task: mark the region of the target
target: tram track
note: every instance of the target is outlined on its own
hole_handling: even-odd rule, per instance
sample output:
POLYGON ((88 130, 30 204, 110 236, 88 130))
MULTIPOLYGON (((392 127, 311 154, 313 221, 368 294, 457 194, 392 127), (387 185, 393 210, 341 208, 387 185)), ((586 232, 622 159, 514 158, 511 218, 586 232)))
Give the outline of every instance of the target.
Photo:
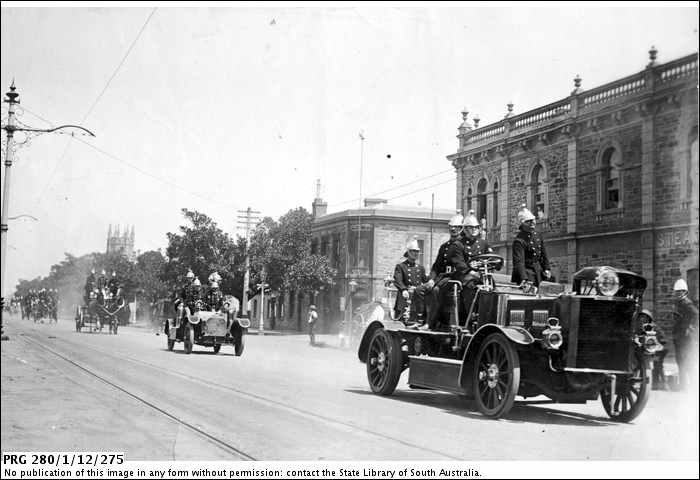
POLYGON ((91 376, 134 399, 184 427, 195 433, 208 442, 229 453, 233 454, 243 460, 248 460, 253 461, 257 459, 240 449, 224 440, 213 435, 146 399, 142 396, 121 386, 89 368, 79 362, 64 355, 27 334, 19 334, 18 337, 27 343, 32 344, 53 355, 59 358, 83 372, 91 376))
MULTIPOLYGON (((443 451, 439 451, 423 445, 419 445, 393 436, 374 431, 347 421, 337 419, 298 407, 292 406, 274 399, 261 395, 244 391, 215 381, 207 380, 170 369, 142 360, 98 349, 81 343, 80 348, 90 350, 103 357, 108 356, 116 360, 123 361, 149 368, 157 372, 192 382, 201 386, 214 389, 273 408, 344 431, 352 431, 376 438, 382 441, 389 441, 409 448, 416 449, 433 454, 438 458, 443 458, 447 460, 463 460, 463 458, 450 455, 443 451)), ((60 340, 70 348, 76 347, 71 341, 57 336, 53 340, 60 340)), ((79 365, 89 373, 114 386, 111 382, 79 365)), ((195 426, 187 424, 188 428, 192 428, 202 435, 202 430, 195 426)), ((56 352, 51 352, 74 364, 72 360, 56 352)), ((135 396, 139 400, 161 411, 157 407, 135 396)), ((171 414, 165 414, 177 421, 182 421, 171 414)), ((32 339, 35 343, 42 344, 38 340, 32 339)), ((120 387, 116 386, 120 390, 127 392, 120 387)), ((50 348, 40 344, 44 348, 50 348)))

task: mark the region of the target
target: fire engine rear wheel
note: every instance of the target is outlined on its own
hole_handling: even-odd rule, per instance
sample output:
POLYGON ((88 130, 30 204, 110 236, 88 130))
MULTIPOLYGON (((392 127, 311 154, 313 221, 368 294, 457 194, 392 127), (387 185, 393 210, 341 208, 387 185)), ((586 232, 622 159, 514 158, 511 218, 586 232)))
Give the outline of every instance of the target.
POLYGON ((518 353, 512 343, 502 333, 493 333, 484 340, 479 349, 476 358, 473 381, 474 389, 474 395, 479 412, 488 417, 499 418, 507 414, 513 406, 515 397, 520 383, 520 369, 518 353))
POLYGON ((648 359, 642 354, 637 352, 633 358, 632 369, 633 373, 631 377, 626 378, 618 376, 616 383, 616 397, 613 405, 611 405, 611 391, 609 382, 601 392, 601 400, 604 408, 609 417, 614 421, 621 422, 629 422, 638 416, 645 407, 649 397, 651 385, 650 371, 648 359))
POLYGON ((194 341, 194 329, 189 325, 185 326, 184 339, 184 350, 186 354, 190 354, 192 352, 194 341))
POLYGON ((381 328, 374 333, 369 345, 366 363, 367 367, 367 375, 370 386, 373 392, 380 395, 391 395, 394 391, 399 380, 403 368, 403 355, 401 349, 400 339, 381 328))

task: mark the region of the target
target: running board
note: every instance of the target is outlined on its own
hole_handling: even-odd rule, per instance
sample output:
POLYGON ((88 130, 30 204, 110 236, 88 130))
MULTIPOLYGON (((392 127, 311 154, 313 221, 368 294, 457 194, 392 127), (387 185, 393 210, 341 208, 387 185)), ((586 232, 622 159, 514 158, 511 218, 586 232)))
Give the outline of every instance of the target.
POLYGON ((411 386, 444 391, 465 395, 467 392, 459 386, 459 375, 462 364, 462 361, 453 359, 423 356, 409 356, 409 377, 408 382, 411 386))

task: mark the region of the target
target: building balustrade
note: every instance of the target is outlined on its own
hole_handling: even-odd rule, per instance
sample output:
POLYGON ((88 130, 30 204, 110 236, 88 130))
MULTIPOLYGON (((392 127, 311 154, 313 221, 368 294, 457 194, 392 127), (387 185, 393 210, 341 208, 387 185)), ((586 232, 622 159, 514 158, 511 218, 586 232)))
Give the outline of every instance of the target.
POLYGON ((586 91, 579 89, 581 81, 578 76, 574 81, 576 87, 571 96, 548 105, 516 115, 512 115, 512 104, 509 104, 509 114, 503 119, 495 123, 472 129, 463 125, 460 129, 460 147, 464 150, 477 144, 488 143, 506 139, 522 130, 545 125, 552 121, 569 119, 605 103, 652 89, 655 84, 664 84, 693 75, 697 76, 698 68, 698 58, 694 54, 660 65, 655 65, 653 61, 647 69, 638 73, 586 91))

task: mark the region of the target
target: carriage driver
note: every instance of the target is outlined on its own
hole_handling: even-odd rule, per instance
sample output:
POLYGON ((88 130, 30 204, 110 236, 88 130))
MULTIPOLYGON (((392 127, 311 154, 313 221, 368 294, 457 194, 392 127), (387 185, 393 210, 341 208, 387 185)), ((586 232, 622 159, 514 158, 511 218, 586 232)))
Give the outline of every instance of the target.
POLYGON ((84 288, 84 297, 85 305, 88 305, 90 301, 90 294, 96 287, 95 267, 93 267, 90 274, 88 276, 84 288))
POLYGON ((429 329, 434 330, 438 328, 438 322, 440 318, 440 302, 447 299, 447 282, 453 278, 460 279, 468 269, 465 259, 465 252, 464 245, 461 239, 464 217, 459 213, 450 219, 448 224, 449 228, 450 239, 441 245, 430 273, 430 280, 426 285, 426 289, 432 289, 428 297, 428 323, 421 329, 429 329))
POLYGON ((424 319, 425 307, 425 293, 427 289, 423 284, 428 281, 424 266, 416 263, 421 250, 415 237, 407 243, 405 255, 406 260, 396 265, 395 269, 393 282, 396 287, 398 292, 394 308, 395 319, 401 318, 406 307, 412 290, 414 293, 414 307, 418 321, 422 323, 424 319))

